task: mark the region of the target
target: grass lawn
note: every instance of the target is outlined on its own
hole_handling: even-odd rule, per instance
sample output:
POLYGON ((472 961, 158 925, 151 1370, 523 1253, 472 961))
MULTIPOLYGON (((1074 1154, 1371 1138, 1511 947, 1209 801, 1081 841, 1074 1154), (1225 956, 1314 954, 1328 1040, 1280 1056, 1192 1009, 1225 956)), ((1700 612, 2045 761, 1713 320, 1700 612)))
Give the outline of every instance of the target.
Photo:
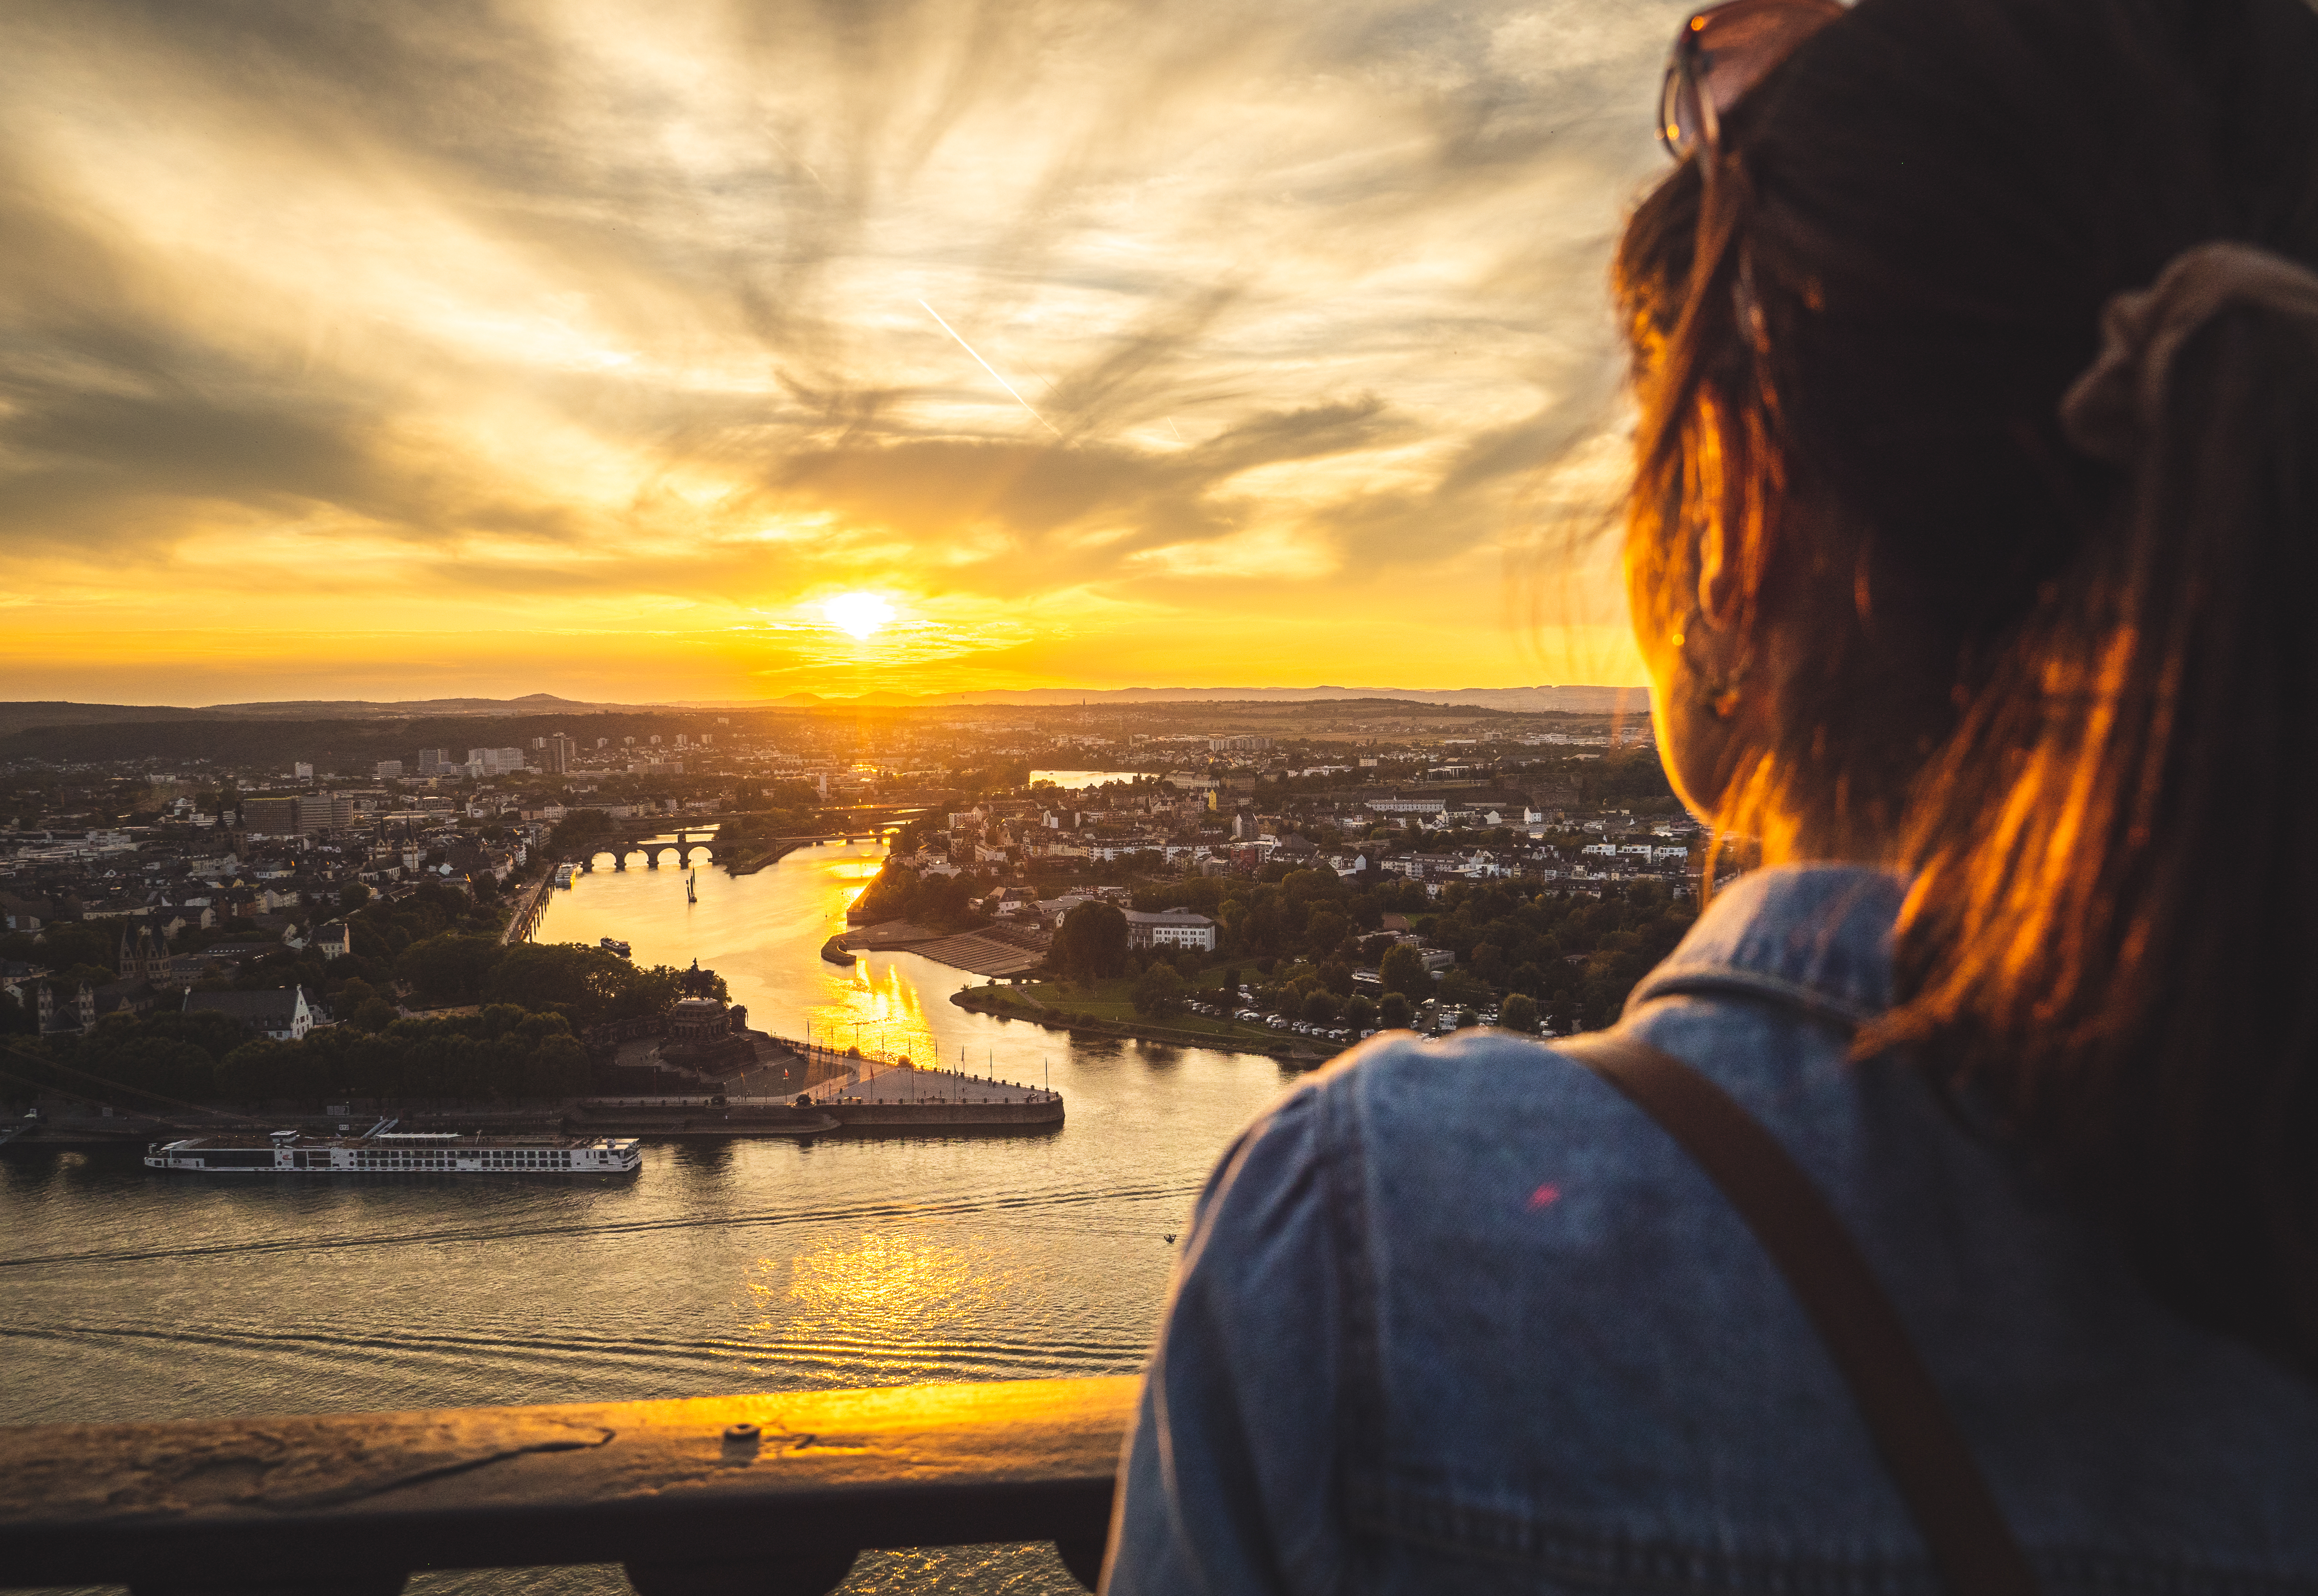
MULTIPOLYGON (((1086 1014, 1101 1020, 1128 1025, 1145 1024, 1172 1030, 1271 1045, 1307 1039, 1262 1026, 1208 1017, 1184 1010, 1163 1018, 1150 1018, 1137 1013, 1131 999, 1136 979, 1129 977, 1095 982, 1092 990, 1083 983, 1049 981, 975 990, 984 999, 1002 993, 1013 993, 1026 1011, 1032 1001, 1071 1014, 1086 1014)), ((1206 995, 1214 995, 1220 982, 1221 971, 1209 973, 1195 984, 1206 995)))

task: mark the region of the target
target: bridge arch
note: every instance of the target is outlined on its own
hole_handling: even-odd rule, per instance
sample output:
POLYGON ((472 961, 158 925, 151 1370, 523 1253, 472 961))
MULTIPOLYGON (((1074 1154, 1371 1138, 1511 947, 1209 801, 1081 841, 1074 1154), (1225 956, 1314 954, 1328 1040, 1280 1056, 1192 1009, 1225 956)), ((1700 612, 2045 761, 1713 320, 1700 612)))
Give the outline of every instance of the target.
POLYGON ((590 860, 591 868, 596 858, 610 857, 613 869, 624 871, 634 863, 647 868, 658 870, 671 854, 675 868, 681 869, 693 863, 713 863, 717 855, 718 838, 714 831, 695 834, 679 828, 660 828, 674 833, 673 838, 629 836, 610 840, 590 860))

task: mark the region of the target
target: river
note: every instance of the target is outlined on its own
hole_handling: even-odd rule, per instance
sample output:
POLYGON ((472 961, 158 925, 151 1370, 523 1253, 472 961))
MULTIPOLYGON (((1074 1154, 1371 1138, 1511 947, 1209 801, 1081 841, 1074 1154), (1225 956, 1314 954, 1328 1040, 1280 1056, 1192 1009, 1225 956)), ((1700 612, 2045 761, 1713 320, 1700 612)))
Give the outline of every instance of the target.
MULTIPOLYGON (((817 951, 879 865, 880 846, 862 844, 804 847, 752 876, 702 868, 693 904, 676 869, 598 868, 554 897, 537 934, 542 941, 628 940, 638 961, 715 968, 760 1029, 822 1036, 1052 1086, 1065 1097, 1067 1124, 1037 1134, 647 1143, 642 1174, 619 1185, 507 1177, 264 1179, 151 1173, 127 1154, 13 1147, 0 1161, 0 1366, 12 1423, 661 1397, 715 1393, 1133 1372, 1152 1334, 1179 1233, 1201 1180, 1225 1143, 1289 1078, 1269 1058, 1115 1042, 1073 1044, 1060 1033, 957 1009, 946 996, 971 978, 910 954, 867 954, 849 970, 822 963, 817 951)), ((1077 1589, 1043 1547, 864 1555, 847 1591, 1065 1592, 1077 1589)), ((413 1592, 624 1592, 616 1567, 498 1572, 436 1571, 414 1578, 413 1592)))

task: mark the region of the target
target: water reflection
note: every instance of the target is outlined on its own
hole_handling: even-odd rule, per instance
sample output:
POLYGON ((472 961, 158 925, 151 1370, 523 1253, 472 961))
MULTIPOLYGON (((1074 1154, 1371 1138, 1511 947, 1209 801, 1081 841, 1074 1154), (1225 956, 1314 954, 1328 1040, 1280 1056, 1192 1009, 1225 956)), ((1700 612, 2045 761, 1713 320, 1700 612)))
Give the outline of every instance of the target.
POLYGON ((921 1232, 885 1232, 842 1242, 830 1242, 787 1260, 759 1258, 750 1270, 745 1291, 757 1314, 740 1327, 741 1338, 752 1346, 794 1349, 802 1346, 849 1349, 852 1356, 873 1358, 888 1376, 930 1378, 964 1342, 979 1340, 1003 1293, 1005 1254, 986 1241, 921 1232))
MULTIPOLYGON (((630 940, 638 962, 715 967, 763 1029, 832 1036, 858 1026, 864 1044, 1032 1083, 1050 1076, 1069 1113, 1054 1134, 647 1143, 642 1175, 616 1187, 441 1180, 176 1179, 143 1170, 132 1149, 100 1155, 12 1146, 0 1166, 0 1351, 15 1423, 656 1397, 719 1392, 1133 1372, 1148 1346, 1181 1233, 1208 1169, 1231 1135, 1280 1090, 1284 1071, 1271 1058, 1068 1036, 957 1009, 946 998, 971 978, 910 954, 868 955, 849 969, 822 963, 817 952, 881 863, 879 847, 806 847, 750 877, 702 869, 694 904, 674 872, 599 869, 550 899, 544 941, 630 940)), ((904 1574, 951 1591, 1047 1588, 1052 1554, 963 1548, 866 1561, 849 1590, 891 1589, 904 1574)), ((429 1592, 552 1588, 559 1575, 430 1575, 429 1592)))
POLYGON ((687 901, 680 875, 610 872, 607 855, 598 855, 599 870, 553 896, 537 934, 540 941, 596 943, 605 936, 629 942, 639 963, 684 964, 695 958, 726 977, 733 1001, 749 1006, 751 1024, 763 1030, 944 1067, 1023 1080, 1035 1080, 1068 1045, 1067 1037, 1024 1024, 968 1015, 948 1001, 948 995, 977 978, 909 954, 866 954, 848 967, 822 961, 819 947, 847 928, 846 911, 884 866, 885 845, 865 842, 801 847, 756 874, 733 878, 720 869, 699 873, 696 901, 687 901))

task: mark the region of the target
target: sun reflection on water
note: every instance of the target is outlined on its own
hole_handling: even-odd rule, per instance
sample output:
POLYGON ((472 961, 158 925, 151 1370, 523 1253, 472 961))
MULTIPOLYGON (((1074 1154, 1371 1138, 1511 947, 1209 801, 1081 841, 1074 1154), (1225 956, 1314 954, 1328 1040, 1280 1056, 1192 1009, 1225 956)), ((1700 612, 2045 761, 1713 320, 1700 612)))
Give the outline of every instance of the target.
POLYGON ((887 1232, 818 1247, 792 1258, 759 1257, 746 1272, 740 1339, 760 1355, 780 1359, 840 1358, 850 1366, 881 1373, 933 1370, 941 1367, 959 1340, 990 1321, 1003 1271, 998 1249, 978 1239, 948 1239, 908 1232, 887 1232))
MULTIPOLYGON (((906 1057, 924 1065, 937 1063, 939 1048, 918 988, 893 961, 863 954, 850 968, 829 965, 820 998, 805 1006, 813 1040, 842 1049, 858 1046, 865 1053, 888 1057, 906 1057)), ((831 936, 843 933, 846 912, 883 867, 882 857, 838 856, 822 866, 831 936)))

